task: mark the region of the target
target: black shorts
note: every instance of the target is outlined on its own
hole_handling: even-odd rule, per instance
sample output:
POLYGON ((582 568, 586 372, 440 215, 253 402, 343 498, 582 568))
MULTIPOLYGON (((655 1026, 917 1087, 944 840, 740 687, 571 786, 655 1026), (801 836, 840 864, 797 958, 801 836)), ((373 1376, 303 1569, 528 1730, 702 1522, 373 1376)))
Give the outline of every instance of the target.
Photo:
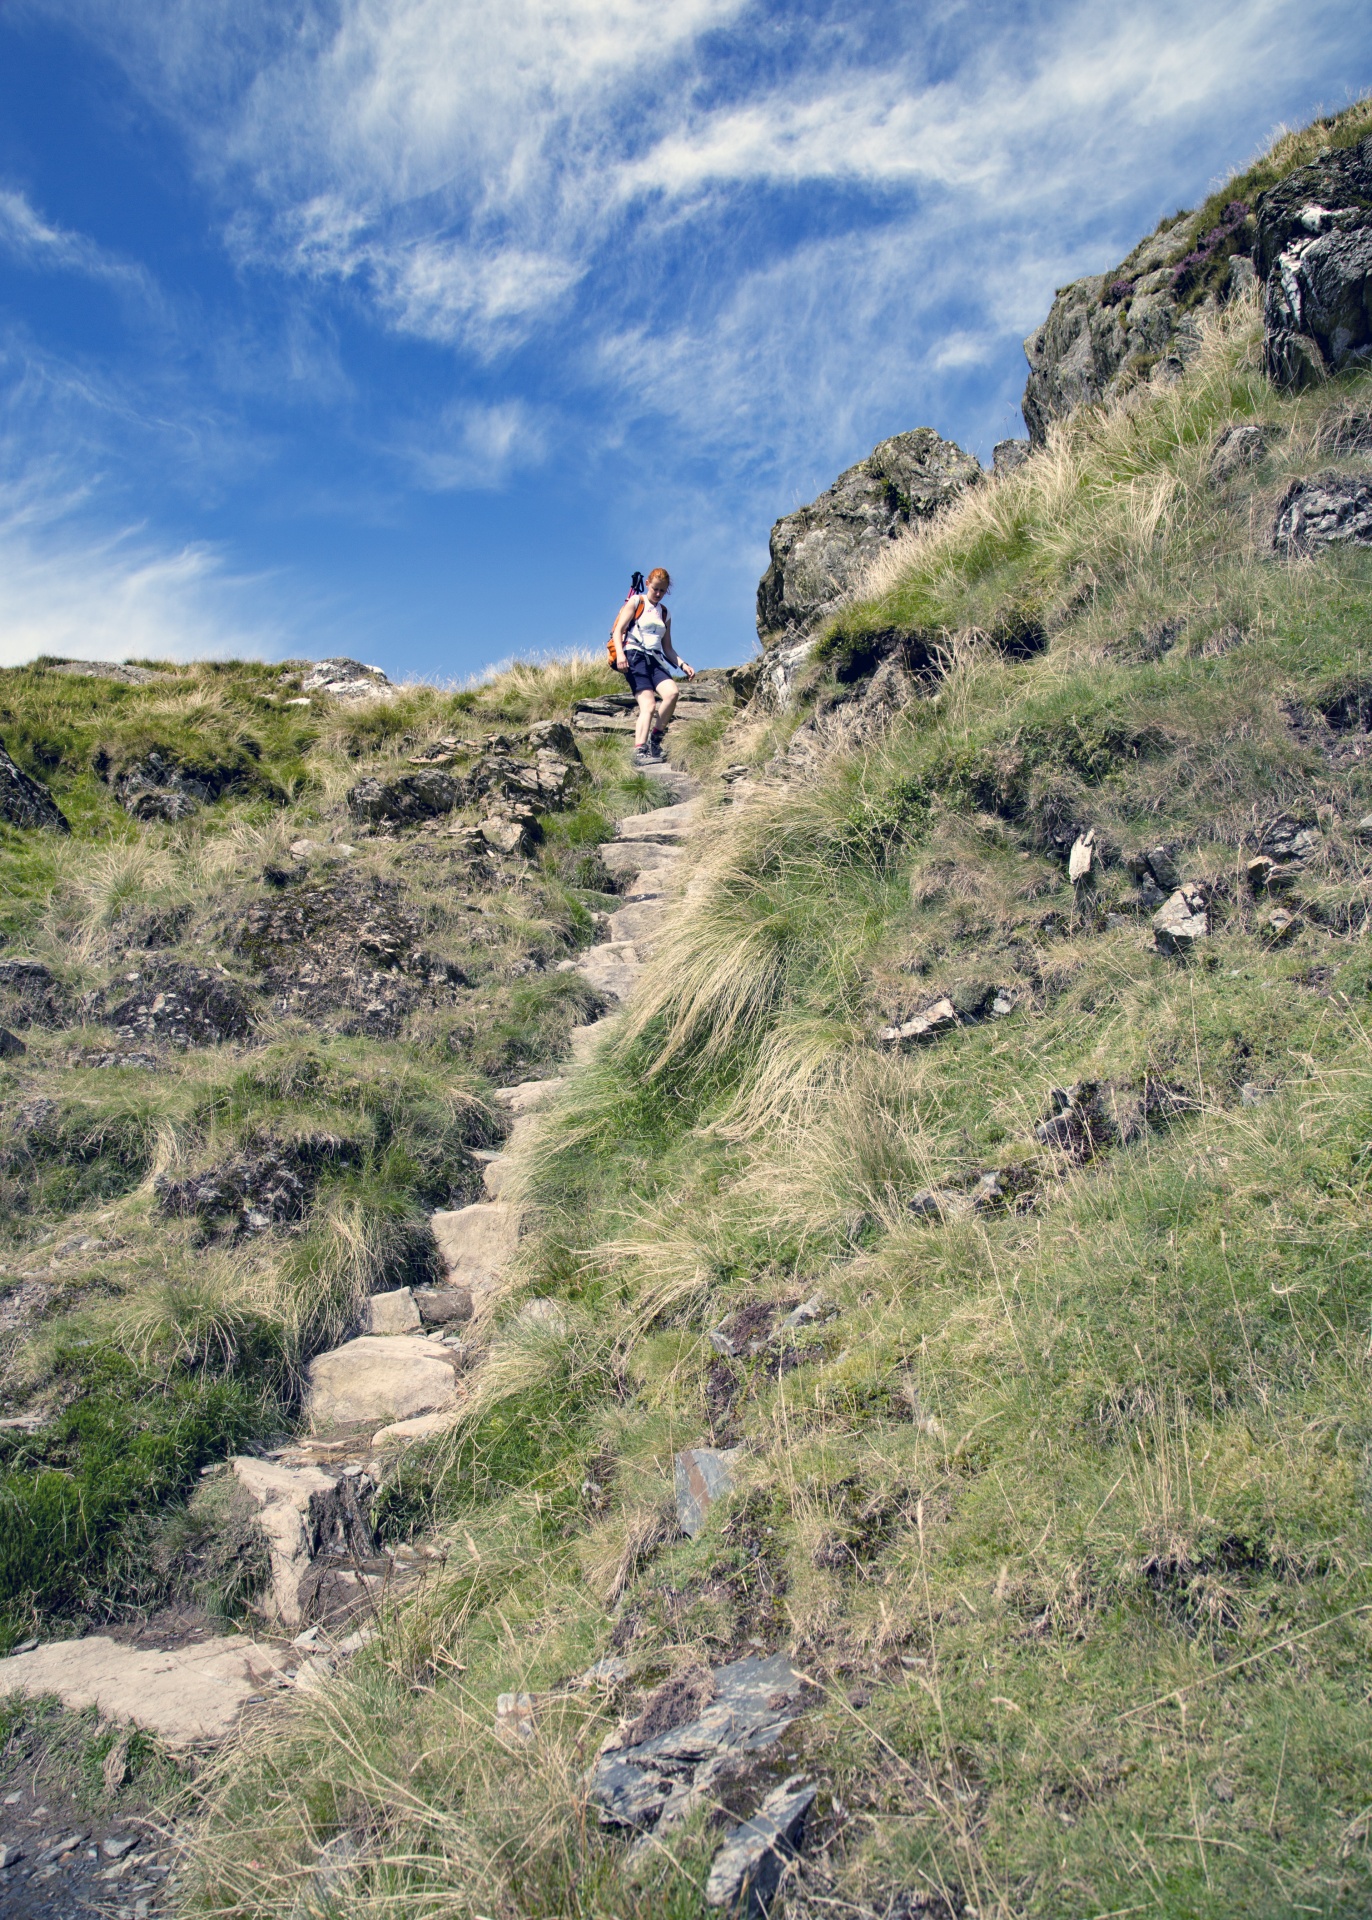
POLYGON ((673 677, 665 661, 653 659, 639 649, 626 650, 627 677, 630 688, 635 695, 645 691, 655 692, 665 684, 674 684, 673 677))

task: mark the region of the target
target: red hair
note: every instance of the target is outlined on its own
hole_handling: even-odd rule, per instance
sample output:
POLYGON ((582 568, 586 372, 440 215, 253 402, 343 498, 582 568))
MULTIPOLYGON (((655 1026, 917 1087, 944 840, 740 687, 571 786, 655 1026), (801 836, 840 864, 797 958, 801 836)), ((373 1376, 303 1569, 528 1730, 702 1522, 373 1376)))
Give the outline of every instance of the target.
POLYGON ((664 567, 656 567, 647 575, 647 585, 659 579, 663 582, 664 590, 670 589, 672 583, 670 575, 664 567))

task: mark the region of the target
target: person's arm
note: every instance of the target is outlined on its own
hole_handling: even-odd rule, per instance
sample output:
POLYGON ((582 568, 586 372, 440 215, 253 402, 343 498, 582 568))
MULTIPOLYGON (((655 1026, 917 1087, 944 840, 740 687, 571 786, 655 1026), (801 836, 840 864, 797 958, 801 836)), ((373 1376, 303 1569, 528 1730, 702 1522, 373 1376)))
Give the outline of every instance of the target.
POLYGON ((695 670, 677 655, 671 636, 671 617, 663 609, 666 631, 664 636, 663 651, 670 665, 679 666, 689 680, 695 678, 695 670))
POLYGON ((614 624, 612 636, 616 651, 616 662, 622 670, 628 665, 624 641, 628 628, 632 623, 631 614, 636 604, 635 600, 626 600, 614 624))

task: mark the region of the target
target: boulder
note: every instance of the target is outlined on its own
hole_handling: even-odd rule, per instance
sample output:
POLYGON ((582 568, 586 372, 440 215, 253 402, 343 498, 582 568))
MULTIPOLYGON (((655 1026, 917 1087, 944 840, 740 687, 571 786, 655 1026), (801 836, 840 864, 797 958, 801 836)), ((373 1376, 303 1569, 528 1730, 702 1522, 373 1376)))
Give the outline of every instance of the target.
POLYGON ((1370 137, 1356 146, 1327 151, 1314 162, 1291 173, 1261 196, 1256 206, 1256 266, 1264 281, 1264 344, 1267 372, 1277 385, 1306 387, 1335 372, 1367 365, 1372 358, 1372 141, 1370 137))
POLYGON ((70 832, 70 825, 44 785, 19 767, 0 743, 0 822, 21 829, 43 829, 65 834, 70 832))
POLYGON ((712 1863, 705 1891, 705 1904, 766 1919, 788 1858, 793 1858, 800 1845, 806 1817, 816 1797, 817 1787, 794 1775, 768 1794, 752 1818, 730 1831, 712 1863))
POLYGON ((421 1314, 412 1289, 407 1286, 371 1295, 364 1304, 361 1316, 360 1333, 378 1336, 396 1336, 418 1331, 421 1325, 421 1314))
POLYGON ((496 852, 510 856, 522 855, 526 857, 532 853, 538 838, 538 825, 531 809, 507 809, 494 814, 481 821, 479 829, 484 842, 496 852))
POLYGON ((70 1016, 70 1007, 66 994, 51 969, 41 962, 26 957, 0 959, 0 1002, 9 1017, 21 1024, 32 1024, 51 1027, 62 1025, 70 1016))
POLYGON ((995 443, 993 450, 993 473, 999 476, 1015 471, 1029 458, 1032 448, 1029 439, 1011 438, 995 443))
POLYGON ((960 1020, 952 999, 941 997, 920 1013, 905 1022, 894 1024, 880 1030, 877 1037, 879 1043, 892 1048, 901 1049, 928 1043, 955 1027, 960 1020))
POLYGON ((358 782, 347 794, 347 805, 351 817, 359 824, 408 826, 449 813, 469 798, 469 787, 449 774, 433 768, 399 776, 388 782, 372 777, 358 782))
POLYGON ((166 670, 157 670, 121 663, 58 659, 45 659, 42 664, 43 671, 65 676, 108 679, 125 685, 140 686, 171 678, 173 674, 166 670))
POLYGON ((1222 484, 1238 473, 1259 464, 1276 438, 1279 429, 1265 423, 1243 422, 1227 426, 1217 437, 1211 459, 1209 473, 1212 484, 1222 484))
POLYGON ((811 504, 776 521, 770 536, 770 562, 757 593, 757 630, 764 649, 811 641, 887 542, 913 523, 931 518, 983 477, 979 461, 929 428, 920 428, 881 442, 866 459, 848 469, 811 504))
POLYGON ((1372 546, 1372 476, 1332 472, 1293 481, 1278 505, 1272 536, 1273 550, 1287 557, 1301 557, 1336 545, 1372 546))
POLYGON ((315 1358, 308 1366, 307 1412, 312 1431, 359 1426, 373 1428, 444 1408, 456 1398, 454 1357, 440 1339, 363 1335, 315 1358))

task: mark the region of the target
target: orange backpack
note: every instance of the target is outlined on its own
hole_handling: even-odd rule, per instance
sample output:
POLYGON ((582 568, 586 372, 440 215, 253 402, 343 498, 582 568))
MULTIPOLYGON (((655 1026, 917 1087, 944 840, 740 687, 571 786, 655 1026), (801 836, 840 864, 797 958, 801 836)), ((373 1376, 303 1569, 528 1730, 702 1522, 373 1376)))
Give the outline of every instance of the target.
POLYGON ((645 584, 643 575, 636 571, 632 577, 630 589, 612 624, 607 644, 608 663, 613 671, 623 671, 617 661, 614 631, 626 605, 636 600, 631 617, 625 628, 625 633, 641 617, 644 607, 643 593, 645 584))

